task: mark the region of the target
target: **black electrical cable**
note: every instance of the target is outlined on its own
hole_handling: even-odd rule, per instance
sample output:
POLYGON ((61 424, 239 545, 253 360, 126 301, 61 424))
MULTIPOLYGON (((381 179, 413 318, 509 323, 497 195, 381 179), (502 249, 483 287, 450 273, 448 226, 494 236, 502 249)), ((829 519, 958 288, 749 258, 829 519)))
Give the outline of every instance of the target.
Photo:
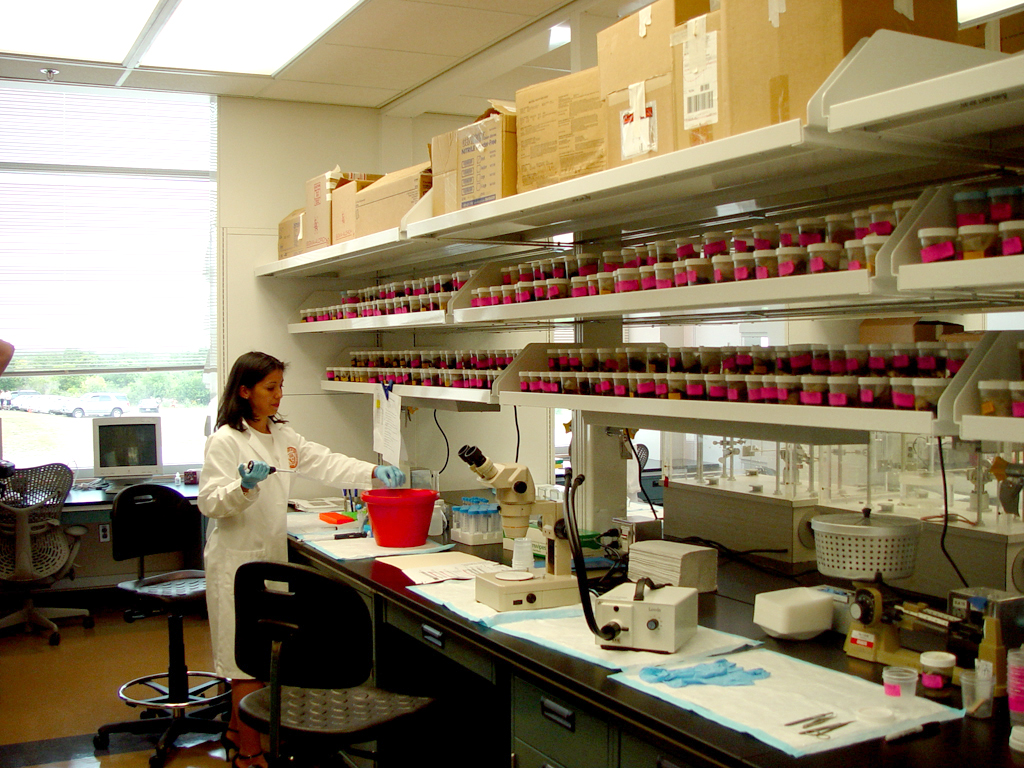
POLYGON ((515 463, 519 463, 520 445, 520 430, 518 420, 517 406, 513 406, 514 421, 516 432, 516 440, 515 463))
POLYGON ((940 466, 942 477, 943 491, 944 511, 942 532, 940 536, 940 548, 943 554, 955 571, 964 587, 968 587, 967 581, 947 550, 945 544, 945 540, 948 528, 950 515, 949 506, 949 497, 947 485, 947 480, 942 442, 942 436, 937 437, 940 466))
POLYGON ((579 486, 585 479, 585 475, 579 474, 572 478, 571 485, 567 485, 565 491, 565 528, 576 573, 576 577, 583 611, 588 627, 595 636, 604 640, 610 640, 619 634, 620 629, 611 625, 599 628, 596 622, 587 581, 586 570, 581 541, 579 535, 575 513, 575 495, 579 486))
POLYGON ((434 420, 445 442, 446 447, 445 454, 445 460, 444 465, 441 469, 438 474, 440 474, 444 472, 448 465, 450 457, 450 447, 449 442, 445 433, 439 422, 436 408, 434 411, 434 420))
POLYGON ((629 434, 628 430, 624 430, 624 434, 629 445, 637 461, 638 473, 638 479, 640 490, 650 507, 655 519, 659 519, 656 509, 646 490, 643 485, 641 461, 637 450, 629 434))

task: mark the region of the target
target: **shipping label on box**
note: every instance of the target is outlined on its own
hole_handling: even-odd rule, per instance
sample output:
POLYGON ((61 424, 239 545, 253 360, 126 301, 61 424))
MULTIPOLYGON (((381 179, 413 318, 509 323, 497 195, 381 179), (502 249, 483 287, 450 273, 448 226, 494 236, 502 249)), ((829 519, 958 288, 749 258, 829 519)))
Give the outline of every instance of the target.
POLYGON ((516 119, 514 115, 500 114, 483 119, 458 130, 459 161, 458 170, 458 185, 459 207, 464 208, 514 195, 516 191, 516 119))
POLYGON ((303 222, 305 215, 305 209, 298 209, 292 212, 279 223, 278 255, 279 259, 288 258, 303 252, 303 222))
POLYGON ((721 14, 717 10, 691 20, 677 28, 671 39, 674 57, 674 84, 676 119, 675 123, 677 148, 699 145, 732 135, 729 73, 726 40, 721 28, 721 14))
POLYGON ((522 192, 602 170, 606 167, 606 115, 600 92, 600 79, 597 67, 518 90, 516 94, 516 130, 518 174, 517 192, 522 192))
POLYGON ((608 167, 616 167, 635 161, 668 153, 677 149, 675 141, 673 79, 671 74, 664 75, 609 95, 607 101, 608 167))

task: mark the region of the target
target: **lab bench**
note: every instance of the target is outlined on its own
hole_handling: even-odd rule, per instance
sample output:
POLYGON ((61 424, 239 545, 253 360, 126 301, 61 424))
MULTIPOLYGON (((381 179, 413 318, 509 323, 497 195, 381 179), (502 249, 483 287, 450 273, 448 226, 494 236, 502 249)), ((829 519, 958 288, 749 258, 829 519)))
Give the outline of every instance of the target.
MULTIPOLYGON (((833 768, 837 765, 948 768, 971 766, 1024 766, 1024 755, 1015 755, 1008 746, 1010 727, 1005 697, 997 700, 994 717, 988 720, 960 719, 940 725, 937 733, 889 743, 877 739, 796 759, 749 736, 610 680, 611 670, 478 625, 408 590, 409 581, 398 569, 372 560, 337 561, 296 539, 290 540, 292 559, 333 572, 355 587, 371 605, 375 629, 376 683, 442 697, 443 733, 429 736, 445 765, 505 766, 514 752, 516 768, 705 768, 728 766, 755 768, 833 768)), ((737 562, 722 562, 718 570, 719 592, 700 596, 700 624, 762 641, 767 649, 880 683, 882 666, 847 657, 842 650, 842 636, 829 632, 809 642, 787 642, 770 638, 752 621, 755 592, 791 587, 793 583, 737 562)), ((501 546, 456 547, 480 556, 501 559, 501 546)), ((959 689, 955 689, 946 704, 959 707, 959 689)))

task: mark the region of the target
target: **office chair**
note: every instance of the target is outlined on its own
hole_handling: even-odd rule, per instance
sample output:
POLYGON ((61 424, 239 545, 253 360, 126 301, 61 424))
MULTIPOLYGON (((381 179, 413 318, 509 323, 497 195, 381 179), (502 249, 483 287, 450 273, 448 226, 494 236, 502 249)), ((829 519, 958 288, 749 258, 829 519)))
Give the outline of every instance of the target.
MULTIPOLYGON (((383 742, 398 743, 401 729, 414 727, 434 700, 384 691, 367 683, 372 670, 372 626, 369 612, 357 592, 341 580, 306 566, 285 563, 251 562, 238 567, 235 582, 236 629, 235 634, 236 664, 247 674, 270 685, 243 697, 238 713, 244 723, 269 736, 268 765, 321 765, 320 759, 336 759, 341 752, 377 761, 383 742), (371 741, 378 741, 377 751, 356 747, 371 741), (287 591, 267 586, 267 582, 285 582, 287 591)), ((404 742, 413 741, 406 732, 404 742)))
POLYGON ((0 619, 0 629, 25 623, 28 631, 34 626, 50 630, 49 644, 56 647, 60 642, 59 628, 51 619, 83 616, 85 628, 93 627, 93 619, 88 609, 39 607, 33 605, 32 590, 48 586, 69 575, 73 578, 74 560, 80 548, 80 537, 87 532, 84 526, 62 527, 60 523, 62 508, 73 481, 73 471, 65 465, 56 463, 24 469, 14 469, 8 466, 0 483, 0 583, 24 593, 23 608, 0 619))
MULTIPOLYGON (((223 741, 227 723, 215 718, 228 712, 230 707, 230 680, 212 673, 188 671, 185 661, 183 615, 186 610, 205 608, 205 573, 200 570, 179 570, 147 577, 145 573, 145 556, 163 553, 187 552, 196 545, 201 530, 199 511, 173 488, 150 484, 142 484, 124 488, 114 499, 111 515, 111 535, 114 561, 138 558, 138 579, 117 584, 119 588, 132 594, 147 610, 142 616, 168 612, 169 665, 166 672, 136 678, 122 685, 117 695, 130 706, 145 708, 139 719, 100 726, 93 740, 96 750, 107 750, 111 733, 160 734, 155 753, 149 759, 150 768, 161 768, 177 737, 186 733, 205 733, 218 735, 223 741), (129 690, 137 687, 142 694, 156 694, 141 698, 129 694, 129 690)), ((129 609, 124 620, 131 622, 141 614, 129 609)))

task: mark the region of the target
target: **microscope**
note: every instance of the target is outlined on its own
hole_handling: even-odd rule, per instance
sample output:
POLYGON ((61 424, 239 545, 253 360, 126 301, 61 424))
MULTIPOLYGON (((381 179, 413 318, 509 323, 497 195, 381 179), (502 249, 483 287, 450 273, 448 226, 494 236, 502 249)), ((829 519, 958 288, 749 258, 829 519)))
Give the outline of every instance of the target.
POLYGON ((571 573, 571 555, 565 527, 562 505, 553 501, 537 500, 534 483, 528 467, 517 463, 495 464, 475 446, 465 445, 457 454, 484 483, 495 490, 505 535, 513 539, 526 537, 531 516, 541 516, 541 530, 546 540, 545 568, 526 571, 506 571, 477 575, 475 585, 476 600, 498 611, 508 611, 556 607, 574 604, 580 600, 577 584, 571 573))

